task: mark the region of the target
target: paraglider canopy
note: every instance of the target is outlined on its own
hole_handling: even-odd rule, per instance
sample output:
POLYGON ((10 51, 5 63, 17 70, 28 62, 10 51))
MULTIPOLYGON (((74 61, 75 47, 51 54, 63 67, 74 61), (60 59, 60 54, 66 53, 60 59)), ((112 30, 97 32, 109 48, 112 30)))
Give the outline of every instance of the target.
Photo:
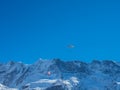
POLYGON ((72 48, 76 47, 72 44, 71 44, 67 46, 68 48, 72 48))
POLYGON ((50 76, 51 74, 50 70, 49 72, 48 70, 47 75, 50 76))

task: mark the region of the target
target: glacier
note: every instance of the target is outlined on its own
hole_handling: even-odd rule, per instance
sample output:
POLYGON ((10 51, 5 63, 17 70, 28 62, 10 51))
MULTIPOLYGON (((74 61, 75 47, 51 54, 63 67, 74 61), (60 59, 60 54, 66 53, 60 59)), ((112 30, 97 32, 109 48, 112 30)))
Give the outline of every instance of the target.
POLYGON ((103 61, 95 60, 91 61, 93 62, 87 63, 79 60, 67 61, 66 61, 58 59, 48 60, 41 59, 36 62, 32 64, 23 64, 25 63, 11 61, 7 63, 0 63, 0 90, 120 90, 120 66, 119 62, 115 62, 110 60, 101 60, 103 61))

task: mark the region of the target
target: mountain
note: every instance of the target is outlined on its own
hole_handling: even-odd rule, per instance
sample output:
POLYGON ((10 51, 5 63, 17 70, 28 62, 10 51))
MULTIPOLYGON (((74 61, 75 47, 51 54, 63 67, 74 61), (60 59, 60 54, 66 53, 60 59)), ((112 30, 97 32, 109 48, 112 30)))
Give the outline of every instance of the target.
POLYGON ((87 63, 79 61, 63 61, 59 59, 48 60, 44 60, 40 59, 35 63, 30 65, 28 64, 24 64, 20 62, 14 62, 12 61, 5 64, 0 63, 0 90, 120 90, 120 64, 117 62, 112 61, 108 60, 101 61, 95 60, 90 63, 87 63))

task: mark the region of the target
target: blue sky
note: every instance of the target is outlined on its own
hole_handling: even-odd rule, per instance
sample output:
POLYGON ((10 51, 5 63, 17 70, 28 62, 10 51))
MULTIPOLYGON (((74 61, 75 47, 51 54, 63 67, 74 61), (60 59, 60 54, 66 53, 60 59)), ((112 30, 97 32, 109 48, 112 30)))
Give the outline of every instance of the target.
POLYGON ((12 60, 17 61, 21 61, 27 63, 32 63, 36 61, 37 59, 41 58, 48 59, 59 58, 63 60, 80 60, 89 62, 90 61, 94 59, 103 60, 113 60, 120 61, 120 1, 116 0, 1 0, 0 3, 0 62, 6 62, 12 60), (75 48, 68 48, 66 47, 70 44, 76 45, 75 46, 75 48))

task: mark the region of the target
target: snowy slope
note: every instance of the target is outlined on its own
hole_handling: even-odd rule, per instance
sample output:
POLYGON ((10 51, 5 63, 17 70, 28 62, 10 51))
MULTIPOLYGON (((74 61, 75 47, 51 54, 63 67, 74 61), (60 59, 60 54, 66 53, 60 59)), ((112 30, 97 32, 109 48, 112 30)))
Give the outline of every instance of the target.
POLYGON ((58 59, 50 60, 44 60, 40 59, 35 63, 31 65, 27 65, 19 62, 9 62, 6 64, 0 64, 0 90, 17 90, 13 88, 17 88, 19 90, 120 90, 120 64, 116 63, 118 62, 108 61, 110 60, 100 61, 94 60, 93 62, 89 63, 87 63, 79 61, 68 61, 66 62, 58 59))
POLYGON ((1 84, 0 85, 0 90, 19 90, 14 88, 9 88, 1 84))

